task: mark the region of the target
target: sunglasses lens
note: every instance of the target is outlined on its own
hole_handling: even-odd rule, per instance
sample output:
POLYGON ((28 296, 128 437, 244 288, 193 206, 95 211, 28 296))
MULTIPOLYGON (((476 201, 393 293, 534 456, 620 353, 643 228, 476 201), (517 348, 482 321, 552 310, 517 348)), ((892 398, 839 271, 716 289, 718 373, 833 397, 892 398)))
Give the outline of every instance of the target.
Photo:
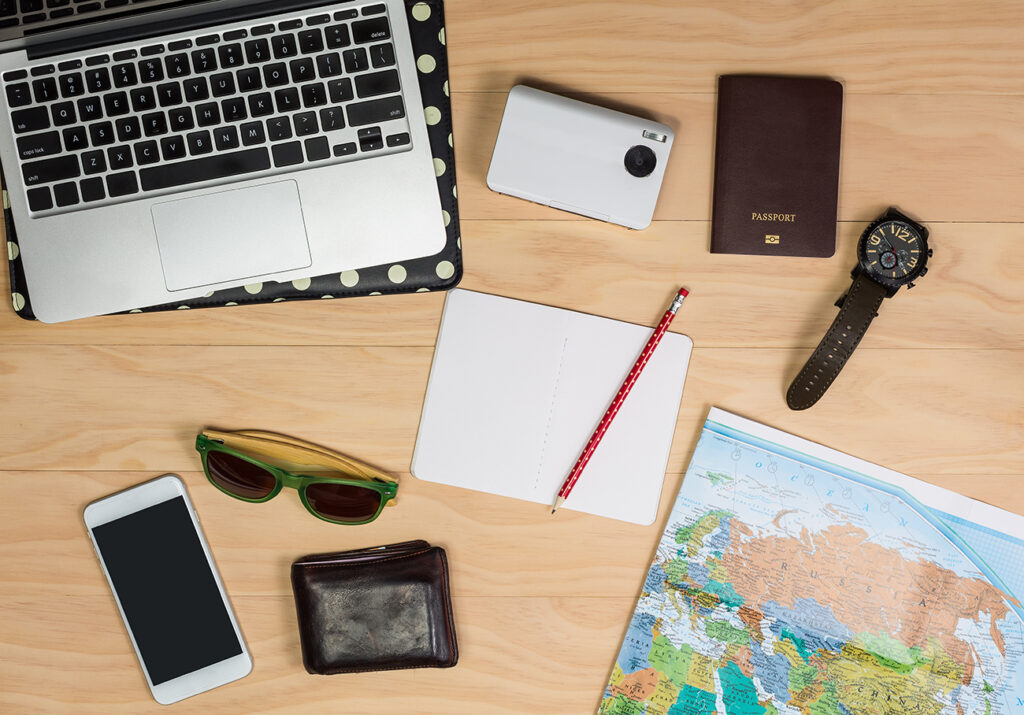
POLYGON ((209 475, 215 483, 230 494, 246 499, 259 499, 267 497, 276 487, 276 479, 274 475, 261 467, 227 453, 212 451, 207 454, 207 466, 209 475))
POLYGON ((365 521, 373 517, 380 508, 382 495, 375 490, 347 484, 317 483, 306 486, 305 495, 311 508, 319 514, 333 521, 357 523, 365 521))

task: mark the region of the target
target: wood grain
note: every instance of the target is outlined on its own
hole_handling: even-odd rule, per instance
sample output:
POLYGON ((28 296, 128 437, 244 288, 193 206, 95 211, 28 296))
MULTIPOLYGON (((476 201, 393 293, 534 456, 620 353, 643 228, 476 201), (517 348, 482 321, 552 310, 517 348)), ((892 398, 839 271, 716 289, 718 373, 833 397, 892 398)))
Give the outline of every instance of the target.
POLYGON ((714 3, 655 0, 631 2, 449 0, 446 10, 466 287, 650 325, 680 282, 694 290, 674 328, 693 337, 695 347, 656 523, 646 528, 562 510, 554 519, 543 506, 420 481, 408 472, 444 298, 439 294, 302 302, 84 320, 56 327, 30 323, 0 310, 0 561, 0 712, 162 713, 151 700, 85 532, 81 511, 90 501, 162 473, 179 471, 186 481, 256 661, 250 677, 175 707, 180 712, 437 713, 585 713, 595 711, 643 578, 709 406, 721 407, 1024 515, 1024 140, 1024 5, 1014 0, 977 2, 861 0, 714 3), (827 74, 843 80, 846 91, 837 253, 832 259, 780 259, 709 254, 716 75, 740 71, 827 74), (461 659, 457 668, 313 678, 301 669, 287 566, 302 554, 388 543, 425 537, 448 550, 461 659), (648 115, 674 126, 678 137, 653 227, 629 232, 492 193, 483 183, 507 92, 520 81, 648 115), (192 445, 198 428, 267 428, 333 446, 394 472, 401 483, 398 505, 369 526, 343 529, 311 518, 291 491, 262 506, 231 500, 206 483, 192 445), (928 222, 936 251, 928 276, 886 304, 853 359, 824 399, 807 413, 790 412, 782 401, 786 386, 835 315, 834 301, 846 288, 862 225, 892 203, 928 222))

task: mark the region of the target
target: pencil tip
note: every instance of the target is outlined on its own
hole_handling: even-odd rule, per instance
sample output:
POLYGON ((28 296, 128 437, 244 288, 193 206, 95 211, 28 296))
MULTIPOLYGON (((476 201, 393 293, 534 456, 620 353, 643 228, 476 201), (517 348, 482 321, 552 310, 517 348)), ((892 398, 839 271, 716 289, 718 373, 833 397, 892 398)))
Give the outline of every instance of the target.
POLYGON ((551 514, 555 514, 557 510, 557 508, 552 508, 551 513, 551 514))

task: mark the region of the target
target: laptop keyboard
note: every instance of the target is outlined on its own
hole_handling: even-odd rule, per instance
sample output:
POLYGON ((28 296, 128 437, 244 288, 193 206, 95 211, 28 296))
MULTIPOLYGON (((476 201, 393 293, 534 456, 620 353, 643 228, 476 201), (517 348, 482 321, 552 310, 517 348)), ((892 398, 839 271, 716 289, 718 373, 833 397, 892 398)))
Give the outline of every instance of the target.
POLYGON ((30 211, 48 215, 137 199, 150 194, 179 191, 204 182, 220 183, 409 150, 410 138, 389 20, 383 3, 327 14, 314 14, 146 45, 3 73, 4 88, 30 211))

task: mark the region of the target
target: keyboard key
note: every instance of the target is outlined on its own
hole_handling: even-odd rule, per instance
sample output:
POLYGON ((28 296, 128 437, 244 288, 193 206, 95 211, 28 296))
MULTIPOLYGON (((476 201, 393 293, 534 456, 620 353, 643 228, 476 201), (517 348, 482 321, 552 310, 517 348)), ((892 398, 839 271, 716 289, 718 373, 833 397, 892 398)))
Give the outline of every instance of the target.
POLYGON ((54 66, 52 64, 48 65, 34 66, 30 71, 32 77, 47 75, 48 74, 53 74, 55 70, 54 66))
POLYGON ((213 97, 222 97, 236 93, 234 78, 231 73, 223 73, 211 76, 212 94, 213 97))
POLYGON ((56 185, 53 190, 55 200, 58 207, 64 207, 74 205, 79 203, 78 185, 74 182, 69 182, 56 185))
POLYGON ((74 123, 77 119, 77 115, 75 111, 75 105, 71 102, 63 102, 52 105, 51 109, 51 113, 54 126, 64 126, 74 123))
POLYGON ((265 84, 268 88, 287 84, 289 80, 286 67, 283 63, 276 63, 264 67, 264 76, 265 84))
POLYGON ((15 108, 32 103, 32 99, 28 83, 17 83, 19 84, 7 85, 6 90, 7 99, 9 107, 15 108))
POLYGON ((84 81, 81 73, 73 73, 64 75, 59 78, 61 93, 64 98, 79 96, 85 92, 84 81))
POLYGON ((347 102, 354 98, 351 80, 348 78, 341 78, 343 79, 333 80, 328 83, 328 87, 330 95, 331 101, 335 103, 347 102))
POLYGON ((134 59, 138 56, 138 52, 133 49, 115 52, 113 55, 113 60, 116 62, 120 62, 125 60, 134 59))
POLYGON ((221 66, 226 69, 241 66, 244 62, 244 58, 241 44, 233 44, 221 46, 218 51, 221 66))
POLYGON ((104 105, 107 115, 111 117, 127 114, 130 110, 128 95, 124 92, 117 92, 104 95, 104 105))
POLYGON ((386 142, 388 147, 392 147, 409 145, 411 140, 409 133, 401 133, 399 134, 391 135, 387 137, 386 142))
POLYGON ((138 89, 132 90, 130 94, 133 110, 140 113, 156 108, 156 99, 154 90, 150 87, 144 87, 138 89))
POLYGON ((106 156, 102 150, 94 151, 86 152, 81 155, 81 159, 83 170, 86 175, 91 175, 107 171, 106 156))
POLYGON ((354 19, 358 17, 358 12, 353 9, 348 10, 338 11, 334 13, 333 17, 335 21, 340 21, 345 20, 354 19))
POLYGON ((237 129, 233 126, 226 126, 213 131, 216 150, 223 151, 239 147, 239 137, 237 129))
POLYGON ((363 48, 355 48, 342 53, 344 63, 346 71, 351 74, 365 70, 369 68, 366 50, 363 48))
POLYGON ((115 141, 115 137, 113 127, 110 122, 99 122, 89 126, 89 133, 93 146, 102 146, 111 144, 115 141))
POLYGON ((242 92, 250 92, 259 90, 263 88, 260 70, 256 68, 247 68, 238 71, 237 76, 238 89, 242 92))
POLYGON ((271 42, 273 50, 274 59, 285 59, 297 56, 297 48, 294 36, 289 35, 277 35, 273 37, 271 42))
POLYGON ((388 22, 386 17, 379 17, 368 20, 365 20, 352 23, 352 35, 355 42, 360 44, 390 39, 391 35, 388 22))
POLYGON ((32 81, 33 92, 37 103, 42 103, 52 101, 58 99, 57 81, 52 76, 32 81))
POLYGON ((343 25, 335 25, 325 28, 326 42, 326 47, 330 49, 335 49, 348 46, 351 42, 348 27, 343 25))
POLYGON ((219 108, 218 104, 214 102, 199 104, 196 108, 196 120, 199 127, 205 127, 220 124, 221 120, 219 108))
POLYGON ((143 82, 150 83, 162 81, 164 78, 163 66, 157 58, 139 61, 139 73, 143 82))
POLYGON ((39 158, 61 153, 62 149, 61 136, 56 130, 43 133, 22 137, 17 140, 18 153, 21 159, 39 158))
POLYGON ((342 107, 331 107, 320 110, 320 120, 323 131, 331 131, 340 130, 345 128, 344 112, 342 107))
POLYGON ((106 177, 107 190, 111 198, 115 198, 133 194, 139 191, 138 181, 135 173, 130 171, 117 174, 113 174, 106 177))
POLYGON ((21 166, 25 185, 30 186, 45 183, 50 183, 78 177, 81 173, 77 156, 68 155, 25 163, 21 166))
POLYGON ((349 142, 333 146, 332 152, 335 157, 349 156, 357 153, 357 145, 353 142, 349 142))
MULTIPOLYGON (((169 51, 174 52, 191 48, 193 45, 192 39, 186 39, 168 43, 167 47, 169 51)), ((106 0, 108 7, 110 3, 110 0, 106 0)))
POLYGON ((245 49, 247 61, 251 64, 257 64, 271 60, 271 53, 269 41, 264 38, 251 40, 245 43, 245 49))
POLYGON ((99 97, 88 97, 78 100, 78 112, 81 117, 83 122, 91 122, 94 120, 103 118, 103 111, 99 101, 99 97))
POLYGON ((274 94, 278 111, 282 113, 294 111, 300 108, 299 91, 293 87, 289 87, 284 89, 278 90, 274 94))
POLYGON ((293 116, 293 122, 296 136, 307 136, 318 132, 319 128, 315 112, 303 112, 293 116))
POLYGON ((341 59, 339 54, 335 52, 318 56, 316 60, 318 76, 321 78, 327 78, 341 74, 342 70, 341 59))
POLYGON ((194 128, 195 126, 191 108, 185 106, 168 112, 169 127, 171 131, 178 132, 183 132, 194 128))
POLYGON ((164 160, 176 160, 186 157, 187 151, 186 141, 184 137, 180 135, 165 137, 160 142, 161 151, 164 160))
POLYGON ((175 187, 197 182, 213 180, 264 170, 271 168, 269 151, 262 147, 235 152, 219 154, 209 157, 142 169, 140 173, 143 188, 148 191, 175 187))
POLYGON ((360 130, 358 134, 359 142, 361 151, 366 152, 382 149, 384 145, 380 127, 374 127, 360 130))
POLYGON ((42 130, 50 128, 49 114, 46 107, 33 107, 26 109, 20 110, 13 112, 11 116, 13 129, 17 133, 22 133, 42 130))
POLYGON ((193 67, 197 73, 203 73, 215 71, 218 69, 216 54, 213 48, 206 48, 196 50, 191 53, 193 67))
POLYGON ((200 155, 210 153, 213 149, 212 140, 209 131, 200 131, 191 133, 187 137, 189 149, 192 155, 200 155))
POLYGON ((323 84, 319 83, 315 83, 305 85, 301 88, 301 92, 304 106, 308 108, 323 106, 327 104, 327 95, 323 84))
POLYGON ((276 29, 273 24, 265 24, 251 28, 251 34, 254 36, 259 36, 266 35, 274 33, 276 29))
POLYGON ((269 93, 261 93, 249 97, 249 103, 250 115, 254 118, 266 116, 273 114, 274 110, 273 99, 269 93))
POLYGON ((304 143, 306 155, 309 161, 319 161, 330 157, 330 146, 327 137, 320 137, 306 139, 304 143))
POLYGON ((393 66, 396 62, 394 47, 391 43, 385 43, 383 44, 371 46, 369 50, 370 60, 373 67, 377 68, 389 66, 393 66))
POLYGON ((187 80, 183 83, 185 100, 190 103, 194 103, 200 101, 208 99, 210 96, 209 86, 205 78, 201 77, 196 77, 187 80))
POLYGON ((86 129, 82 125, 63 130, 63 137, 66 151, 74 151, 88 147, 88 134, 86 129))
POLYGON ((164 44, 156 44, 141 48, 140 52, 143 57, 147 57, 155 55, 162 54, 165 50, 164 44))
POLYGON ((358 96, 362 98, 371 97, 398 92, 400 88, 398 71, 394 70, 366 74, 356 77, 355 84, 358 96))
POLYGON ((252 122, 240 125, 242 143, 246 146, 251 146, 257 144, 261 144, 266 142, 266 135, 264 130, 264 126, 262 122, 252 122))
POLYGON ((293 136, 290 123, 287 117, 278 117, 266 120, 267 134, 271 141, 279 141, 292 138, 293 136))
POLYGON ((248 32, 244 29, 240 29, 224 32, 223 38, 225 42, 239 40, 248 37, 248 32))
POLYGON ((133 164, 131 149, 125 145, 115 147, 111 147, 107 152, 110 170, 115 171, 131 168, 133 164))
POLYGON ((111 89, 111 81, 109 71, 104 67, 99 67, 86 71, 85 76, 85 83, 90 92, 103 92, 111 89))
POLYGON ((394 96, 348 105, 347 112, 350 126, 361 126, 404 117, 405 113, 401 96, 394 96))
POLYGON ((165 58, 166 75, 170 78, 179 78, 187 76, 191 73, 191 67, 188 56, 185 52, 180 54, 170 55, 165 58))
POLYGON ((141 166, 151 164, 160 160, 157 142, 153 141, 140 142, 134 146, 134 151, 137 163, 141 166))
POLYGON ((115 87, 120 88, 130 87, 138 84, 138 75, 135 65, 130 63, 116 65, 113 68, 113 83, 115 87))
POLYGON ((235 97, 221 101, 221 106, 225 122, 242 121, 248 118, 245 99, 241 97, 235 97))
POLYGON ((142 122, 145 135, 149 137, 162 135, 167 133, 168 129, 165 115, 161 112, 146 114, 142 116, 142 122))
POLYGON ((178 83, 168 83, 157 86, 156 90, 160 106, 165 107, 175 106, 183 102, 183 97, 181 87, 178 83))
POLYGON ((282 21, 278 25, 278 29, 282 30, 289 30, 298 29, 302 27, 302 21, 297 19, 293 20, 282 21))
POLYGON ((303 159, 303 155, 300 141, 297 141, 273 146, 273 152, 275 167, 281 167, 290 166, 302 163, 303 159))
POLYGON ((365 16, 385 13, 386 9, 386 5, 382 3, 363 7, 361 10, 362 15, 365 16))
POLYGON ((320 25, 329 23, 331 19, 330 15, 326 14, 314 16, 306 19, 306 25, 313 26, 320 25))
POLYGON ((115 123, 115 128, 119 142, 132 142, 141 138, 142 133, 140 120, 135 116, 118 119, 115 123))
POLYGON ((30 210, 35 211, 44 211, 53 208, 53 200, 49 188, 45 187, 33 189, 27 191, 27 196, 30 210))
POLYGON ((101 178, 85 179, 80 182, 81 196, 83 201, 90 202, 102 200, 106 197, 104 184, 101 178))
POLYGON ((292 79, 296 83, 300 83, 308 81, 315 78, 314 65, 313 60, 309 58, 294 60, 289 63, 292 79))
POLYGON ((324 49, 324 41, 322 32, 318 29, 310 29, 299 33, 299 47, 303 54, 308 54, 320 52, 324 49))

